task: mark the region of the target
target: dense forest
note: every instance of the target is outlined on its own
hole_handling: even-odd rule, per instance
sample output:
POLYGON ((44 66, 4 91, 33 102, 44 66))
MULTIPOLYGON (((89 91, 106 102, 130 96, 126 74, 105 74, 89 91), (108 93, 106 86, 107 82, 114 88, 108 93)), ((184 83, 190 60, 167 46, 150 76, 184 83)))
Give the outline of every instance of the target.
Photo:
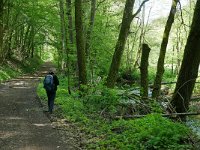
MULTIPOLYGON (((198 118, 199 112, 199 96, 200 92, 199 85, 200 41, 200 0, 172 0, 167 3, 163 1, 158 6, 166 10, 166 14, 154 18, 155 12, 153 12, 155 0, 50 0, 0 0, 0 81, 17 76, 22 72, 16 64, 27 67, 26 72, 34 71, 44 62, 53 62, 57 67, 57 73, 61 83, 57 91, 56 103, 59 107, 58 114, 80 127, 86 140, 83 144, 85 149, 198 149, 200 145, 196 131, 200 126, 198 118)), ((46 101, 46 95, 41 83, 38 87, 38 94, 42 100, 46 101)))

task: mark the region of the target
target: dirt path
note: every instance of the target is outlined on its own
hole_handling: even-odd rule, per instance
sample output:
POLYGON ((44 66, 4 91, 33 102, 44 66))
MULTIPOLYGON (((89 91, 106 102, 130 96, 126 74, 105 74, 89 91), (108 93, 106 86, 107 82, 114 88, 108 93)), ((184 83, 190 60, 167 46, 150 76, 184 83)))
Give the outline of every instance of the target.
POLYGON ((64 135, 69 139, 63 139, 58 130, 54 129, 50 121, 43 112, 44 111, 39 102, 37 98, 36 91, 36 87, 39 82, 40 78, 39 76, 43 76, 52 64, 46 63, 42 68, 42 70, 35 74, 31 75, 26 75, 20 78, 14 79, 4 83, 0 85, 0 149, 3 150, 60 150, 77 149, 71 141, 70 142, 70 133, 65 133, 69 135, 64 135))

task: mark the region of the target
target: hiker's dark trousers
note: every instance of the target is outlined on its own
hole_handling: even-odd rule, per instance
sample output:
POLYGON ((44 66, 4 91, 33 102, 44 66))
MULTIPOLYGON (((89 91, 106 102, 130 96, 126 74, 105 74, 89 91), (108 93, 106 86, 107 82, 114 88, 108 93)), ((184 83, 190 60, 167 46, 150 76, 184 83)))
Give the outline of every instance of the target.
POLYGON ((52 113, 52 111, 54 107, 54 102, 56 94, 56 91, 45 91, 47 92, 48 102, 48 108, 50 113, 52 113))

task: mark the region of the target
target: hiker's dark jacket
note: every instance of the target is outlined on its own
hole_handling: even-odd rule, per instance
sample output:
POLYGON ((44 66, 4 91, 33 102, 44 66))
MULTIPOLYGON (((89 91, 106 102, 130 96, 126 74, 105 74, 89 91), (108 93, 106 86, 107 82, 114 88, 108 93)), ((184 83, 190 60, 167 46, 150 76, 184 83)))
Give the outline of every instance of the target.
POLYGON ((59 81, 57 76, 54 74, 53 75, 53 82, 55 87, 54 88, 55 92, 57 89, 58 84, 59 86, 59 81))

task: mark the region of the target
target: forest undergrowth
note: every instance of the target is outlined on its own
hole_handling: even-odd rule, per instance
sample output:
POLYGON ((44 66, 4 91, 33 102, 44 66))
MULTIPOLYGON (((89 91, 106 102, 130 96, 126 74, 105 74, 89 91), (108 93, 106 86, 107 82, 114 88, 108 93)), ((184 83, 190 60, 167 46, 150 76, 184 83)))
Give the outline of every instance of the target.
MULTIPOLYGON (((194 132, 183 123, 175 122, 171 119, 162 117, 161 114, 164 113, 163 108, 155 101, 149 104, 150 113, 144 117, 140 118, 126 120, 121 118, 117 118, 116 116, 131 115, 136 115, 144 113, 144 108, 141 103, 133 98, 131 99, 125 94, 121 94, 121 88, 110 89, 106 87, 100 81, 97 85, 81 87, 85 91, 81 93, 78 89, 72 89, 72 94, 68 95, 67 84, 67 78, 61 75, 59 76, 60 84, 57 93, 56 100, 56 104, 60 109, 56 109, 55 113, 60 114, 60 110, 64 118, 78 126, 82 133, 84 133, 84 140, 83 144, 85 149, 134 149, 138 150, 161 149, 171 150, 172 149, 177 150, 194 149, 199 148, 198 143, 198 139, 194 132)), ((46 94, 41 82, 38 88, 38 96, 44 101, 46 101, 46 94)))

